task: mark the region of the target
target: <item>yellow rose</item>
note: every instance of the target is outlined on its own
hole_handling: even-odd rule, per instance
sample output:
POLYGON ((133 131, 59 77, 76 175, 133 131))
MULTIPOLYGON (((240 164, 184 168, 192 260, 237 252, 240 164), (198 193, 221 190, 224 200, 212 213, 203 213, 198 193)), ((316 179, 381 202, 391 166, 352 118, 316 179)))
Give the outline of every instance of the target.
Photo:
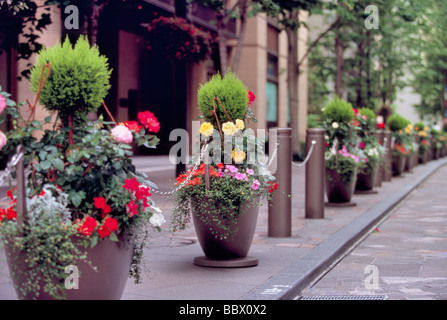
POLYGON ((245 126, 244 121, 239 119, 238 119, 236 121, 236 128, 240 130, 244 130, 245 126))
POLYGON ((229 121, 229 122, 224 123, 222 126, 222 131, 223 131, 225 135, 232 136, 234 135, 237 129, 235 124, 234 123, 229 121))
POLYGON ((232 153, 232 158, 235 162, 236 163, 242 163, 244 160, 246 155, 244 154, 246 153, 240 150, 236 150, 235 148, 232 153))
POLYGON ((200 133, 208 137, 212 135, 214 131, 214 128, 212 124, 208 122, 204 122, 201 126, 200 129, 200 133))

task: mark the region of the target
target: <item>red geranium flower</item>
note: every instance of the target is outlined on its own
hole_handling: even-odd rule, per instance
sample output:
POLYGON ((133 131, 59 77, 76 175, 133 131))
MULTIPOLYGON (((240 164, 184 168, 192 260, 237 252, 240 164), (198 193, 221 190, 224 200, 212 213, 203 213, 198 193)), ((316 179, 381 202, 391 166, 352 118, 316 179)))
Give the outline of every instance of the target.
POLYGON ((140 185, 140 184, 136 179, 135 177, 131 179, 127 179, 126 178, 125 183, 122 187, 133 192, 135 192, 139 189, 140 185))
POLYGON ((90 236, 91 234, 97 226, 97 222, 94 218, 90 217, 86 217, 83 223, 78 230, 79 233, 86 236, 90 236))
POLYGON ((138 114, 138 118, 142 125, 151 132, 157 133, 158 132, 160 128, 160 124, 154 114, 148 111, 143 111, 145 112, 141 112, 138 114))
POLYGON ((134 200, 132 200, 126 205, 127 207, 127 212, 129 216, 129 217, 133 217, 133 216, 138 214, 138 204, 135 203, 134 200))
POLYGON ((248 94, 248 105, 254 104, 253 103, 254 101, 256 97, 255 97, 254 93, 248 90, 247 92, 248 94))
POLYGON ((118 222, 115 218, 109 217, 107 217, 104 221, 102 227, 101 225, 98 229, 98 233, 102 239, 110 235, 111 233, 112 232, 118 229, 118 222))
POLYGON ((111 206, 106 203, 106 199, 103 197, 95 197, 94 200, 94 207, 98 209, 101 209, 102 213, 102 217, 104 217, 111 212, 111 206))
POLYGON ((139 125, 136 121, 126 121, 118 124, 126 127, 130 130, 132 130, 138 132, 139 132, 142 127, 143 126, 139 125))

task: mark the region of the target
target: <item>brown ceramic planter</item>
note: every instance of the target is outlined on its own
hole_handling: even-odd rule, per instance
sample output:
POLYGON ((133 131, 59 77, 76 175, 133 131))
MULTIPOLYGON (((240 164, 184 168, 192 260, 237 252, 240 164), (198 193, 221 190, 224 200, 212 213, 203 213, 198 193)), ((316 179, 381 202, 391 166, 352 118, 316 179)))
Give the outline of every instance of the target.
MULTIPOLYGON (((237 228, 236 234, 230 239, 221 239, 211 232, 210 227, 210 225, 205 224, 200 218, 208 210, 200 210, 196 201, 192 198, 193 220, 194 225, 200 245, 207 258, 213 260, 220 260, 244 258, 247 257, 249 250, 251 246, 256 228, 259 206, 257 205, 242 204, 241 209, 242 215, 237 219, 237 223, 232 223, 229 227, 233 229, 237 228)), ((211 226, 215 226, 218 222, 212 221, 211 226)), ((259 202, 259 198, 254 200, 254 204, 259 202)))
POLYGON ((392 168, 393 176, 399 176, 404 172, 406 160, 406 156, 400 155, 393 155, 392 160, 392 168))
POLYGON ((361 172, 357 173, 357 178, 355 187, 355 191, 369 191, 373 189, 376 183, 378 176, 379 169, 378 165, 376 165, 369 171, 371 172, 361 172))
POLYGON ((350 203, 356 185, 357 175, 357 168, 352 172, 351 180, 347 183, 344 182, 336 169, 330 169, 326 168, 326 193, 329 203, 350 203))
MULTIPOLYGON (((98 243, 94 248, 82 249, 87 252, 87 261, 91 262, 91 265, 83 261, 77 266, 79 271, 79 289, 66 289, 66 300, 117 300, 121 299, 129 274, 133 253, 133 246, 125 241, 113 242, 107 238, 98 243), (96 272, 92 267, 96 267, 96 272)), ((23 266, 23 254, 19 252, 15 252, 9 246, 5 246, 8 266, 11 274, 12 268, 23 266)), ((23 285, 23 281, 13 277, 12 279, 18 298, 22 300, 28 300, 33 297, 28 296, 23 296, 18 288, 23 285)), ((39 295, 38 300, 52 300, 53 298, 42 290, 39 295)))

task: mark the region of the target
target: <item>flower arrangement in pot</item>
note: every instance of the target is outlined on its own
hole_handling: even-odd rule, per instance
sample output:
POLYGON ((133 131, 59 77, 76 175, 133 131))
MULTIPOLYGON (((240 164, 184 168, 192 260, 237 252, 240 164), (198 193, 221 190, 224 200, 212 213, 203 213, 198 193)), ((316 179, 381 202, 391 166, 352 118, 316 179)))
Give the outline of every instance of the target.
POLYGON ((264 139, 256 137, 251 129, 246 126, 249 119, 256 121, 249 106, 253 103, 255 97, 235 74, 229 71, 223 77, 219 74, 213 76, 211 80, 200 87, 198 93, 198 105, 204 120, 200 128, 202 151, 206 145, 205 158, 199 158, 195 166, 177 178, 177 184, 183 187, 175 193, 173 216, 173 231, 180 231, 188 226, 192 216, 199 241, 207 259, 217 261, 246 258, 255 232, 258 210, 262 198, 269 198, 277 188, 276 180, 266 166, 259 163, 255 153, 263 149, 264 139))
POLYGON ((103 102, 109 88, 110 71, 105 57, 100 55, 97 46, 91 47, 86 39, 81 36, 73 47, 67 39, 64 43, 41 51, 31 74, 31 85, 36 95, 35 103, 12 105, 3 111, 11 117, 13 126, 7 135, 8 141, 1 151, 1 156, 9 159, 14 154, 16 146, 22 146, 24 166, 28 168, 25 178, 25 199, 18 198, 15 190, 9 190, 10 206, 0 210, 0 236, 5 246, 11 276, 20 299, 120 299, 128 277, 133 276, 136 282, 140 282, 140 263, 145 240, 151 230, 159 230, 165 218, 152 201, 150 187, 155 187, 144 174, 138 172, 132 162, 132 143, 154 148, 159 140, 149 131, 154 131, 155 117, 146 117, 147 113, 140 114, 140 122, 132 121, 118 124, 104 121, 101 114, 96 121, 88 121, 87 112, 95 112, 103 102), (39 101, 52 114, 42 122, 34 119, 35 108, 39 101), (73 277, 71 285, 67 288, 67 269, 76 271, 79 283, 73 277), (31 111, 29 118, 24 118, 23 113, 28 107, 31 111), (23 223, 17 221, 20 213, 23 223), (18 210, 21 203, 25 210, 18 210))
POLYGON ((360 162, 355 189, 356 193, 371 192, 375 184, 376 178, 377 180, 380 165, 384 155, 384 149, 380 144, 378 140, 374 135, 375 121, 375 112, 368 108, 362 108, 358 110, 353 108, 356 117, 355 124, 357 126, 360 139, 358 146, 360 153, 360 162))
POLYGON ((417 133, 418 138, 419 142, 418 154, 419 156, 419 163, 423 163, 427 162, 429 150, 431 145, 429 139, 428 126, 427 126, 422 122, 418 122, 414 124, 414 129, 417 133))
POLYGON ((329 204, 344 205, 353 205, 351 198, 353 194, 357 178, 357 174, 360 163, 360 155, 356 147, 359 143, 359 138, 354 120, 355 114, 351 104, 336 97, 324 108, 324 119, 322 123, 325 129, 326 151, 326 193, 329 204))
POLYGON ((394 176, 400 176, 404 170, 407 156, 410 154, 410 147, 412 144, 412 137, 404 132, 410 122, 409 120, 397 113, 390 115, 387 121, 387 125, 392 133, 393 144, 392 145, 392 172, 394 176))

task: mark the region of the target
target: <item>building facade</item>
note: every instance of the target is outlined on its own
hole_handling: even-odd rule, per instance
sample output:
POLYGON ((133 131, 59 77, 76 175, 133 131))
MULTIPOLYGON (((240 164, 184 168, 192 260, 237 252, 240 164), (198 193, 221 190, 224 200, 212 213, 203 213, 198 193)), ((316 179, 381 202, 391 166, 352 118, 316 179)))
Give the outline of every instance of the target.
MULTIPOLYGON (((111 113, 117 122, 135 119, 138 112, 148 110, 154 113, 162 125, 158 135, 161 140, 159 147, 150 154, 158 153, 167 154, 170 148, 177 141, 169 141, 169 133, 176 128, 185 128, 191 134, 193 121, 200 115, 197 106, 197 93, 199 86, 207 81, 219 68, 217 51, 213 53, 208 60, 195 64, 177 65, 162 57, 154 58, 145 47, 144 42, 145 25, 154 18, 161 15, 170 16, 178 12, 176 0, 148 0, 138 2, 136 6, 124 8, 119 1, 112 1, 101 13, 98 24, 97 44, 101 53, 108 58, 112 71, 111 83, 112 87, 105 102, 111 113)), ((287 73, 287 38, 284 32, 280 32, 274 21, 261 14, 248 20, 241 59, 237 73, 239 77, 256 96, 256 100, 253 109, 259 122, 250 124, 253 129, 265 129, 278 126, 289 127, 290 117, 288 110, 287 73)), ((0 55, 0 84, 5 91, 11 92, 16 101, 35 100, 27 79, 17 80, 17 76, 29 63, 33 64, 35 57, 31 57, 30 61, 16 61, 14 49, 0 55)), ((67 35, 74 40, 81 34, 80 30, 67 29, 63 21, 68 17, 62 10, 55 6, 51 8, 52 23, 42 33, 40 40, 45 46, 50 47, 63 40, 67 35)), ((215 33, 214 14, 210 9, 194 4, 184 14, 189 20, 199 27, 215 33)), ((300 110, 299 115, 300 140, 305 140, 305 134, 307 118, 307 75, 304 66, 299 83, 300 110)), ((235 49, 238 27, 237 21, 230 23, 226 35, 235 41, 228 41, 228 49, 230 60, 235 49)), ((300 48, 304 48, 307 41, 307 31, 303 29, 299 32, 300 48)), ((37 119, 44 119, 48 114, 42 107, 37 112, 37 119)))

